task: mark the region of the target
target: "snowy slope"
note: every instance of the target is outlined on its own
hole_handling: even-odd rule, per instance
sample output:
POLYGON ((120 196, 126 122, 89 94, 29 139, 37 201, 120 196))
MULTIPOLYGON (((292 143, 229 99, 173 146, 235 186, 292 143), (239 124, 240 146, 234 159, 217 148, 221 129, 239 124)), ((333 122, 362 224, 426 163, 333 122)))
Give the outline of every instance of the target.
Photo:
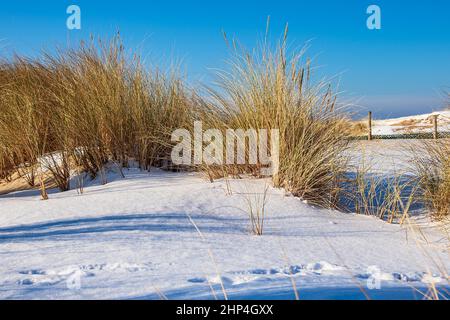
POLYGON ((427 230, 429 243, 421 249, 414 240, 414 235, 397 225, 390 225, 376 219, 314 208, 278 189, 268 188, 267 218, 263 237, 249 234, 245 199, 256 199, 254 194, 263 192, 267 183, 263 180, 244 179, 230 181, 232 195, 228 194, 225 180, 210 183, 197 174, 163 172, 156 169, 147 174, 131 168, 124 179, 112 174, 107 185, 91 184, 81 196, 74 190, 63 193, 51 193, 49 201, 40 201, 36 191, 28 191, 0 196, 0 299, 74 299, 108 299, 125 298, 129 299, 224 298, 224 293, 229 298, 295 298, 293 282, 301 298, 362 298, 422 298, 416 288, 424 293, 429 282, 448 286, 448 280, 444 280, 450 266, 447 245, 438 230, 427 230), (369 290, 367 282, 374 284, 378 289, 369 290), (437 263, 432 263, 426 254, 430 254, 437 263))
POLYGON ((409 133, 416 133, 433 132, 433 115, 438 115, 438 131, 450 131, 450 110, 446 111, 439 111, 427 114, 426 114, 381 120, 374 120, 372 124, 373 126, 373 135, 385 135, 409 133))

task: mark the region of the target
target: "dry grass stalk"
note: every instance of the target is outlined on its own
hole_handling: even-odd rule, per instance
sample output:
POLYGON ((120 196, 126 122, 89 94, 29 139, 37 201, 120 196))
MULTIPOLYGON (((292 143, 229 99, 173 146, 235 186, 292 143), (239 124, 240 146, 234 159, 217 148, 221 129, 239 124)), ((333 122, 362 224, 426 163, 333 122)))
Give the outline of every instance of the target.
POLYGON ((420 178, 420 189, 421 199, 430 211, 433 217, 438 220, 442 220, 450 216, 450 140, 446 139, 435 141, 424 141, 417 145, 412 152, 414 155, 413 164, 415 173, 420 178))

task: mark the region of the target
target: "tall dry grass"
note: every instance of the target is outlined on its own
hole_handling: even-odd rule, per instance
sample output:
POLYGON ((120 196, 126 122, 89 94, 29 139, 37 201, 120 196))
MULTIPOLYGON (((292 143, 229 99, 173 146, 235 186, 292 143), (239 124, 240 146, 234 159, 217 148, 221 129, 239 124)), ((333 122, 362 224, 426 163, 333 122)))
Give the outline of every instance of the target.
POLYGON ((420 196, 422 201, 428 208, 431 213, 432 217, 438 220, 442 220, 450 216, 450 140, 445 139, 434 141, 424 141, 413 150, 414 157, 413 162, 414 169, 416 174, 420 180, 420 196))
POLYGON ((246 212, 247 212, 250 224, 250 231, 252 234, 260 236, 263 235, 266 217, 267 215, 267 208, 269 185, 265 184, 263 190, 257 190, 258 188, 247 189, 243 195, 245 200, 246 206, 246 212))
POLYGON ((27 59, 17 56, 0 64, 0 169, 3 176, 13 168, 17 171, 34 187, 37 172, 49 172, 57 186, 63 191, 69 189, 72 170, 80 167, 94 178, 100 173, 105 183, 106 178, 103 172, 104 164, 109 161, 115 162, 120 170, 131 159, 137 160, 141 169, 147 169, 170 157, 170 134, 174 129, 187 126, 191 123, 192 94, 177 71, 165 72, 155 69, 148 71, 144 69, 138 56, 130 56, 124 49, 119 37, 115 37, 108 43, 92 40, 88 45, 82 44, 76 49, 61 51, 55 54, 44 54, 38 59, 27 59))
MULTIPOLYGON (((325 81, 314 81, 309 60, 304 57, 305 49, 288 51, 286 27, 285 35, 273 47, 266 39, 256 50, 248 51, 234 41, 230 44, 231 56, 229 63, 229 70, 218 71, 218 88, 208 90, 211 98, 207 103, 205 109, 210 111, 202 117, 209 127, 227 129, 280 129, 279 172, 273 178, 274 186, 283 187, 295 195, 321 206, 333 206, 336 202, 337 184, 342 174, 346 171, 347 159, 344 152, 348 145, 346 131, 341 129, 346 122, 346 116, 337 105, 337 94, 333 92, 331 84, 325 81)), ((259 175, 262 164, 251 166, 231 166, 216 168, 212 175, 233 174, 243 171, 259 175)))
POLYGON ((43 177, 39 174, 42 170, 38 162, 39 156, 45 153, 53 147, 54 142, 52 139, 51 124, 53 113, 53 102, 51 92, 45 89, 52 84, 51 74, 38 62, 16 56, 12 62, 3 61, 0 65, 0 146, 2 162, 7 164, 6 168, 9 172, 13 170, 26 180, 30 187, 34 187, 37 183, 37 177, 39 176, 43 199, 47 198, 43 182, 43 177))

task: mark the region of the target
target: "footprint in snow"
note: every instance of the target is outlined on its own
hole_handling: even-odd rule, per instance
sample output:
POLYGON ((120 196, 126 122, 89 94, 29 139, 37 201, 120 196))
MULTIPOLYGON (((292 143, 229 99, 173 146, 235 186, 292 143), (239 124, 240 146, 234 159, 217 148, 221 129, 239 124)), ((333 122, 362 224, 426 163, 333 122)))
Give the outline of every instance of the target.
POLYGON ((217 276, 213 276, 208 279, 207 278, 199 277, 188 279, 187 281, 191 283, 204 283, 209 281, 209 283, 214 284, 218 284, 222 282, 225 285, 232 285, 236 281, 228 277, 223 276, 221 277, 217 276))
POLYGON ((23 285, 27 286, 35 284, 33 283, 35 282, 30 279, 21 279, 23 280, 18 280, 17 283, 19 285, 23 285))
POLYGON ((29 270, 19 271, 19 274, 28 275, 46 275, 46 272, 44 270, 36 269, 31 269, 33 270, 29 270))

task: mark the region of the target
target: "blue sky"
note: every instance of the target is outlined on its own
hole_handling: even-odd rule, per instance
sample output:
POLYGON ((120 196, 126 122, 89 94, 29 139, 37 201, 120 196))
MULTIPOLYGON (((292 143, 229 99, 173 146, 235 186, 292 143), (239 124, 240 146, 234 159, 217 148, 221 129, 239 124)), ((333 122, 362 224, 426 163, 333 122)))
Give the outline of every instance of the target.
POLYGON ((360 104, 362 113, 371 108, 377 117, 399 116, 440 109, 445 104, 441 91, 450 87, 450 0, 423 1, 381 0, 311 1, 296 0, 292 1, 274 0, 266 2, 260 1, 120 1, 93 1, 74 0, 68 1, 2 1, 0 5, 0 47, 4 56, 14 51, 32 56, 38 54, 42 48, 50 49, 58 46, 74 45, 81 39, 88 39, 90 34, 109 38, 119 29, 128 48, 137 48, 147 60, 157 64, 165 64, 172 59, 181 60, 191 82, 203 81, 207 82, 211 80, 212 68, 223 67, 228 54, 221 32, 226 31, 228 35, 235 36, 248 47, 253 47, 264 32, 267 16, 271 15, 271 33, 275 39, 282 33, 285 23, 289 23, 290 41, 293 46, 300 46, 306 41, 311 40, 311 47, 308 53, 314 57, 319 74, 329 76, 340 75, 340 87, 345 98, 360 104), (79 5, 82 13, 82 31, 68 31, 66 27, 66 8, 71 4, 79 5), (371 3, 381 7, 382 30, 368 30, 366 26, 366 9, 371 3))

